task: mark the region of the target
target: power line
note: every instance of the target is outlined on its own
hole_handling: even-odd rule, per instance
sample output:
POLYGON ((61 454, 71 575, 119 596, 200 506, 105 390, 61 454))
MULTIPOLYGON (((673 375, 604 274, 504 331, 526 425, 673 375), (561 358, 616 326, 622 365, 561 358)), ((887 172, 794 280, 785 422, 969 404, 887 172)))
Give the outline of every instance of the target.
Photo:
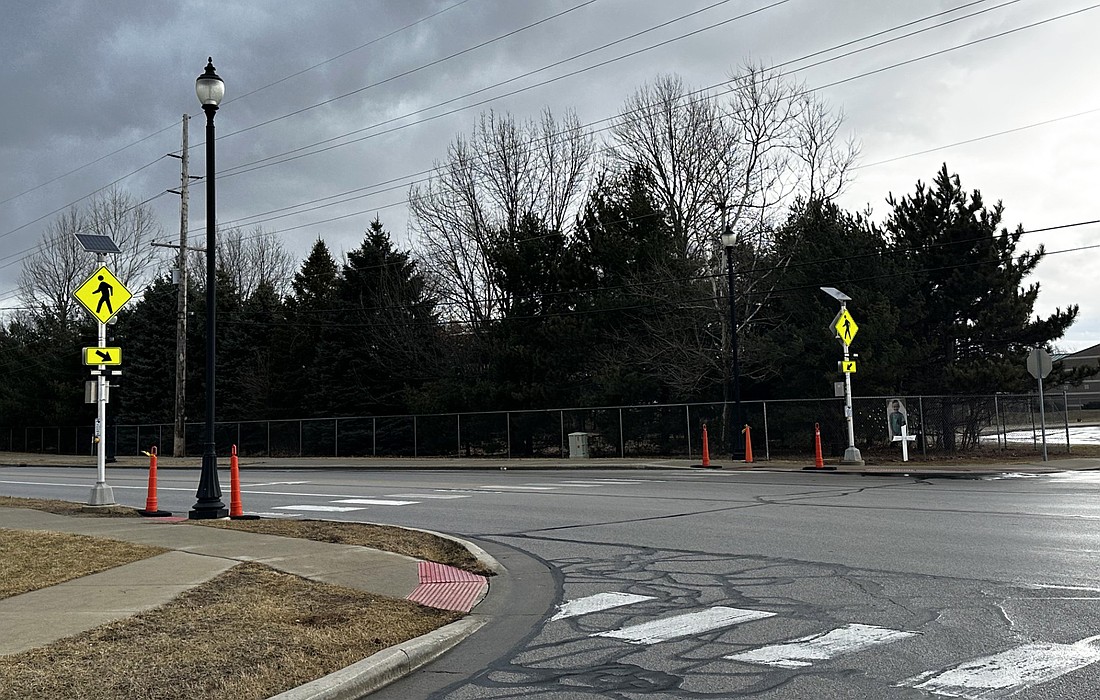
MULTIPOLYGON (((972 45, 976 43, 1008 34, 1045 23, 1051 21, 1065 17, 1070 15, 1079 13, 1097 7, 1096 5, 1080 10, 1044 20, 1012 30, 988 37, 983 38, 978 40, 947 49, 939 52, 935 52, 931 54, 927 54, 924 56, 894 64, 890 66, 854 76, 845 79, 841 81, 824 86, 822 87, 827 87, 832 85, 839 84, 839 82, 847 82, 853 80, 857 78, 862 77, 886 70, 890 68, 896 67, 900 65, 905 65, 912 62, 933 56, 942 54, 948 51, 963 47, 972 45)), ((385 205, 382 207, 374 207, 370 209, 336 217, 332 217, 318 222, 314 222, 300 226, 292 227, 282 230, 284 231, 293 230, 307 226, 317 225, 319 223, 326 223, 337 220, 342 219, 349 218, 352 216, 363 213, 367 211, 376 211, 381 208, 388 208, 394 206, 398 206, 400 203, 395 203, 393 204, 385 205)), ((980 13, 998 9, 1006 5, 1012 4, 1020 0, 1010 0, 1010 2, 1007 2, 992 8, 988 8, 978 13, 975 13, 961 18, 957 18, 944 23, 945 24, 974 16, 976 14, 982 14, 980 13)), ((942 15, 945 12, 941 12, 918 20, 915 20, 899 26, 900 27, 909 26, 915 23, 922 21, 926 21, 927 19, 942 15)), ((899 27, 897 27, 881 31, 868 36, 872 37, 877 36, 892 31, 899 27)), ((365 197, 368 196, 392 189, 396 189, 391 187, 384 190, 380 190, 377 192, 368 193, 355 198, 365 197)), ((850 53, 824 61, 819 62, 812 65, 819 65, 822 63, 849 55, 855 52, 850 52, 850 53)), ((278 218, 282 218, 282 216, 289 216, 295 214, 304 213, 302 212, 294 212, 294 213, 273 217, 264 221, 272 220, 278 218)), ((807 57, 803 57, 799 59, 793 59, 784 63, 779 65, 787 65, 794 62, 802 60, 807 57)), ((864 39, 858 39, 856 40, 850 41, 840 45, 841 46, 846 46, 864 39)), ((865 50, 870 48, 874 48, 888 42, 883 42, 870 47, 866 47, 859 50, 865 50)), ((826 49, 828 50, 819 51, 809 55, 810 56, 820 55, 822 53, 832 49, 826 49)), ((920 32, 913 32, 911 34, 889 40, 890 41, 894 41, 911 35, 920 32)), ((942 24, 935 27, 926 28, 919 31, 921 32, 926 31, 929 29, 935 28, 943 25, 942 24)), ((333 196, 321 199, 329 199, 333 197, 343 196, 341 195, 333 195, 333 196)), ((398 180, 402 178, 396 178, 386 182, 393 182, 398 180)), ((961 7, 967 7, 977 3, 968 3, 970 4, 961 7)), ((293 209, 299 207, 303 205, 294 205, 293 209)), ((253 217, 245 217, 248 218, 253 218, 261 215, 253 215, 253 217)), ((803 94, 813 91, 811 90, 807 90, 803 94)), ((424 181, 430 179, 430 177, 425 179, 419 181, 424 181)), ((414 181, 407 184, 413 184, 418 181, 414 181)), ((287 209, 292 207, 285 207, 281 210, 287 209)), ((0 237, 2 237, 9 234, 2 234, 0 237)), ((342 202, 337 202, 333 204, 344 203, 342 202)), ((358 190, 353 190, 350 192, 354 192, 358 190)), ((822 88, 814 88, 814 90, 822 88)), ((595 124, 600 122, 592 122, 595 124)), ((315 202, 320 200, 312 200, 315 202)), ((608 121, 606 120, 598 120, 601 121, 608 121)), ((425 172, 432 172, 430 171, 422 171, 425 172)), ((243 219, 238 221, 245 221, 243 219)), ((362 189, 368 189, 366 188, 359 188, 362 189)), ((727 22, 732 20, 726 20, 727 22)), ((702 92, 701 90, 696 92, 702 92)), ((863 167, 869 167, 868 165, 863 167)), ((954 8, 957 9, 962 9, 960 8, 954 8)), ((351 201, 349 200, 343 200, 346 201, 351 201)), ((281 211, 279 210, 273 210, 276 211, 281 211)), ((57 213, 56 211, 52 213, 57 213)), ((8 233, 13 233, 13 231, 8 233)), ((30 224, 26 224, 25 226, 30 224)))
MULTIPOLYGON (((471 0, 460 0, 455 3, 420 19, 337 55, 234 98, 228 100, 223 104, 229 104, 308 72, 395 35, 469 2, 471 0)), ((19 193, 0 201, 0 206, 82 170, 130 148, 140 144, 164 132, 174 128, 177 124, 173 123, 123 146, 117 149, 19 193)))
MULTIPOLYGON (((407 182, 408 186, 430 181, 436 168, 431 169, 425 170, 413 174, 391 179, 384 182, 355 189, 334 195, 317 199, 302 203, 298 205, 293 205, 239 219, 233 223, 237 224, 248 219, 254 219, 270 213, 275 213, 279 211, 283 211, 320 202, 328 199, 332 199, 346 195, 351 194, 382 185, 397 182, 403 179, 410 178, 417 178, 407 182)), ((828 62, 849 56, 860 51, 870 50, 891 42, 907 38, 919 33, 933 29, 939 28, 948 24, 964 19, 968 19, 977 15, 985 12, 1002 8, 1008 5, 1014 4, 1021 0, 1010 0, 994 7, 962 17, 953 19, 943 23, 891 39, 886 41, 835 57, 823 60, 810 65, 802 67, 800 70, 821 65, 828 62)), ((848 46, 863 40, 881 35, 897 29, 913 25, 913 24, 935 18, 946 13, 944 12, 939 12, 920 19, 905 23, 889 29, 880 31, 855 40, 850 41, 840 44, 836 47, 815 52, 799 58, 791 59, 782 63, 777 64, 776 68, 778 68, 802 61, 807 58, 817 56, 840 47, 848 46)), ((324 149, 305 154, 274 163, 268 163, 246 170, 230 174, 241 174, 262 168, 271 165, 275 165, 302 157, 311 155, 354 143, 402 129, 422 123, 428 120, 422 120, 377 133, 368 135, 354 141, 330 146, 324 149)), ((419 113, 443 104, 447 104, 456 100, 461 99, 466 96, 463 96, 437 105, 410 113, 397 118, 378 123, 369 127, 348 133, 352 134, 400 119, 419 113)), ((690 93, 689 97, 695 95, 699 101, 708 98, 707 92, 716 87, 723 86, 727 83, 718 83, 690 93)), ((330 203, 324 206, 333 206, 339 204, 345 203, 354 199, 362 198, 383 192, 399 188, 397 187, 389 187, 387 188, 359 195, 353 198, 330 203)), ((614 121, 619 116, 597 120, 581 126, 580 128, 590 128, 598 124, 614 121)), ((473 104, 469 105, 458 110, 453 110, 442 115, 436 116, 443 116, 475 106, 485 105, 485 101, 473 104)), ((609 125, 592 131, 593 134, 609 130, 615 125, 610 124, 609 125)), ((799 95, 800 96, 809 94, 821 88, 813 88, 802 91, 799 95)), ((283 217, 272 217, 270 218, 252 222, 254 223, 261 223, 283 217)), ((259 164, 271 158, 276 158, 280 156, 273 156, 259 161, 253 161, 252 164, 259 164)), ((590 66, 582 70, 588 70, 605 64, 597 64, 597 66, 590 66)), ((292 154, 303 149, 296 149, 293 151, 288 152, 282 155, 292 154)), ((288 216, 304 213, 300 211, 286 214, 288 216)), ((525 90, 533 87, 537 87, 546 83, 539 83, 539 84, 522 89, 525 90)), ((689 36, 693 33, 690 33, 676 38, 675 40, 689 36)), ((541 69, 524 74, 521 77, 537 72, 541 69)), ((733 88, 731 88, 720 94, 732 92, 733 88)), ((236 167, 240 168, 246 167, 251 164, 245 164, 241 166, 236 167)), ((972 2, 968 5, 963 6, 964 8, 977 3, 972 2)), ((334 139, 329 139, 318 143, 325 143, 334 139)), ((567 77, 576 73, 574 72, 561 77, 567 77)), ((475 94, 484 90, 480 90, 470 94, 475 94)), ((505 97, 516 93, 512 92, 505 97)), ((854 78, 862 77, 860 74, 854 78)), ((347 135, 334 138, 338 139, 347 135)), ((642 108, 639 108, 638 112, 642 111, 642 108)), ((711 27, 716 26, 711 24, 711 27)), ((432 116, 432 119, 437 118, 432 116)), ((633 54, 626 54, 628 56, 633 54)), ((310 146, 302 148, 309 148, 310 146)), ((315 209, 322 207, 315 207, 315 209)), ((652 105, 656 107, 658 105, 652 105)))
POLYGON ((226 134, 220 137, 224 139, 300 114, 393 81, 466 54, 563 16, 599 1, 600 0, 586 0, 579 4, 524 26, 449 55, 337 96, 308 106, 226 134))

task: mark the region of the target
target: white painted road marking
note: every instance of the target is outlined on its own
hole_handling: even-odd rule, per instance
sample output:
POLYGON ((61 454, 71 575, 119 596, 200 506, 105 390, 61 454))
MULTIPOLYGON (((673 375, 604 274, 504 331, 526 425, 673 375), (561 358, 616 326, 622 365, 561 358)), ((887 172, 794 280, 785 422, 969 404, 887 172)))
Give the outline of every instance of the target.
POLYGON ((252 484, 244 484, 242 485, 251 488, 266 486, 281 485, 303 485, 311 482, 305 481, 284 481, 282 482, 271 482, 252 484))
POLYGON ((469 495, 440 494, 436 493, 407 493, 403 494, 391 494, 386 496, 386 498, 407 498, 430 499, 437 499, 441 500, 469 498, 469 495))
POLYGON ((557 488, 567 487, 574 488, 597 488, 603 485, 599 484, 587 483, 567 482, 545 483, 536 483, 528 482, 526 486, 539 486, 557 488))
POLYGON ((680 637, 700 634, 715 629, 764 618, 775 616, 775 612, 769 612, 718 606, 698 612, 685 614, 635 625, 612 631, 596 633, 590 636, 606 637, 624 640, 634 644, 653 644, 680 637))
POLYGON ((273 508, 276 510, 291 510, 317 512, 348 512, 362 510, 364 508, 354 507, 345 507, 316 505, 292 505, 288 506, 277 506, 273 508))
POLYGON ((804 637, 787 642, 766 646, 724 657, 727 659, 787 668, 797 668, 811 665, 813 661, 823 660, 914 636, 918 633, 900 631, 860 624, 849 624, 826 633, 804 637))
POLYGON ((597 594, 566 602, 559 607, 559 612, 552 617, 551 621, 569 618, 653 599, 655 597, 615 592, 597 594))
POLYGON ((1100 660, 1100 650, 1089 645, 1092 638, 1073 644, 1031 643, 994 655, 976 659, 944 671, 927 673, 901 681, 897 686, 913 688, 942 695, 970 700, 992 700, 1007 697, 1035 685, 1046 682, 1100 660))
POLYGON ((419 501, 400 501, 390 500, 368 499, 354 499, 344 499, 332 501, 335 503, 343 503, 355 505, 401 506, 415 504, 419 501))
POLYGON ((542 491, 555 490, 557 487, 530 486, 513 485, 487 485, 478 488, 491 489, 499 489, 522 490, 542 491))

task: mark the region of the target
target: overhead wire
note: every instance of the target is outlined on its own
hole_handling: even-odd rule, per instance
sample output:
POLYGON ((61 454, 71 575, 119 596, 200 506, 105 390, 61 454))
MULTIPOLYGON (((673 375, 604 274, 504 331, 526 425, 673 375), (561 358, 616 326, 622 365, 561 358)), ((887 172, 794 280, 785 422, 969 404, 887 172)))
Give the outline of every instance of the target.
MULTIPOLYGON (((334 195, 305 202, 298 205, 294 205, 242 218, 231 222, 234 226, 251 219, 262 216, 266 216, 267 214, 307 205, 357 192, 377 186, 381 184, 387 184, 404 179, 415 178, 407 182, 407 185, 417 184, 430 181, 436 168, 419 171, 419 172, 385 181, 385 182, 358 188, 334 195)), ((979 14, 998 9, 1022 1, 1020 0, 1010 0, 992 8, 990 8, 926 28, 866 47, 835 57, 816 62, 808 66, 799 67, 799 70, 803 70, 817 66, 864 51, 880 47, 885 44, 911 37, 916 34, 933 29, 937 29, 957 21, 971 18, 979 14)), ((817 56, 837 48, 842 48, 853 44, 868 38, 873 38, 897 29, 907 27, 919 22, 926 21, 943 15, 946 12, 939 12, 928 16, 868 35, 859 39, 849 41, 830 48, 814 52, 808 55, 788 60, 775 65, 773 68, 778 69, 800 62, 808 58, 817 56)), ((594 134, 614 128, 614 121, 622 117, 624 115, 617 115, 597 120, 582 125, 578 128, 589 130, 589 134, 594 134), (591 128, 601 123, 607 123, 607 126, 597 129, 591 128)), ((381 132, 363 137, 352 142, 330 146, 320 151, 311 152, 300 157, 307 155, 311 155, 354 143, 419 124, 427 120, 422 120, 381 132)), ((692 91, 688 95, 689 98, 694 97, 698 101, 710 98, 710 90, 719 87, 728 86, 729 82, 736 82, 736 77, 733 81, 725 81, 692 91)), ((378 123, 364 129, 357 130, 349 133, 355 133, 416 114, 426 110, 418 110, 396 118, 378 123)), ((239 172, 231 172, 227 177, 236 174, 240 174, 272 165, 276 165, 287 161, 281 161, 274 163, 268 163, 239 172)), ((805 96, 822 88, 810 88, 803 91, 795 96, 805 96)), ((471 94, 475 94, 484 90, 480 90, 439 104, 448 104, 471 94)), ((262 163, 266 158, 236 167, 241 168, 262 163)), ((467 109, 485 104, 485 102, 481 102, 466 106, 460 109, 467 109)), ((693 32, 682 35, 670 41, 681 39, 692 35, 698 32, 693 32)), ((728 88, 716 96, 727 94, 736 88, 728 88)), ((581 70, 588 70, 605 64, 596 64, 596 66, 590 66, 581 70)), ((521 77, 538 72, 543 69, 540 69, 526 73, 521 77)), ((644 107, 631 111, 629 114, 633 114, 637 112, 641 112, 644 107)), ((545 83, 540 83, 533 86, 529 86, 523 90, 540 86, 545 83)), ((340 204, 351 200, 341 200, 343 201, 331 203, 333 205, 340 204)), ((389 191, 397 187, 391 187, 383 190, 379 190, 379 192, 389 191)), ((978 3, 972 2, 967 5, 962 6, 962 9, 978 3)), ((367 194, 358 196, 353 199, 369 196, 374 193, 367 194)), ((271 217, 273 218, 263 220, 263 222, 269 221, 279 217, 271 217)), ((462 110, 453 110, 444 114, 452 114, 456 111, 462 110)), ((718 25, 716 24, 704 28, 704 30, 718 25)), ((287 215, 294 215, 303 212, 295 212, 287 215)), ((301 149, 296 149, 287 153, 292 153, 301 149)), ((567 77, 575 74, 575 72, 564 76, 567 77)), ((851 79, 862 77, 862 75, 858 75, 851 79)), ((652 107, 656 108, 660 105, 653 104, 652 107)), ((431 109, 439 105, 435 105, 426 109, 431 109)), ((509 96, 515 93, 509 93, 504 96, 509 96)), ((323 144, 329 140, 318 142, 323 144)), ((563 135, 560 133, 553 136, 558 136, 563 135)), ((262 223, 257 221, 249 223, 262 223)), ((531 141, 525 145, 531 145, 531 141)), ((499 82, 497 85, 504 84, 499 82)), ((645 50, 653 47, 647 47, 645 50)), ((627 57, 632 54, 626 54, 627 57)), ((690 105, 695 102, 689 102, 690 105)), ((980 2, 985 0, 977 0, 980 2)), ((956 10, 961 8, 953 8, 956 10)))
MULTIPOLYGON (((900 65, 905 65, 914 61, 919 60, 951 50, 965 46, 972 45, 981 41, 987 40, 991 38, 996 38, 1000 36, 1018 31, 1051 21, 1062 18, 1064 17, 1091 9, 1097 6, 1093 6, 1089 8, 1084 8, 1075 12, 1066 14, 1051 18, 1022 27, 995 35, 990 37, 987 37, 955 47, 940 52, 936 52, 920 57, 889 66, 873 71, 855 76, 850 77, 838 82, 846 82, 854 79, 860 77, 882 71, 900 65)), ((299 226, 291 227, 287 229, 283 229, 283 231, 296 229, 318 224, 319 223, 325 223, 333 221, 350 217, 364 212, 362 211, 351 214, 347 214, 336 217, 332 217, 319 222, 313 222, 299 226)), ((907 26, 914 24, 918 22, 925 21, 930 18, 938 16, 943 14, 948 11, 944 11, 931 16, 918 19, 900 26, 902 27, 907 26)), ((388 204, 383 207, 373 207, 370 209, 363 211, 375 211, 380 208, 388 208, 394 206, 399 206, 401 203, 395 203, 391 204, 388 204)), ((1012 2, 1008 2, 993 8, 988 8, 981 11, 984 12, 999 8, 1005 5, 1011 4, 1019 0, 1012 0, 1012 2)), ((871 37, 880 35, 898 29, 895 27, 870 35, 871 37)), ((853 40, 840 45, 841 46, 847 46, 862 40, 866 39, 868 37, 864 37, 859 39, 853 40)), ((826 50, 819 51, 809 55, 809 56, 813 56, 818 55, 833 49, 824 49, 826 50)), ((805 59, 807 57, 802 57, 799 59, 793 59, 784 63, 787 64, 797 61, 805 59)), ((396 189, 391 187, 392 188, 386 188, 386 190, 380 190, 379 192, 369 193, 366 195, 360 195, 363 196, 368 196, 371 194, 376 194, 382 191, 387 191, 391 189, 396 189)), ((960 7, 964 8, 978 3, 972 2, 960 7)), ((394 182, 403 178, 394 178, 393 180, 385 181, 388 182, 394 182)), ((302 213, 304 212, 293 212, 295 213, 283 215, 288 216, 302 213)), ((246 217, 243 221, 249 218, 253 218, 258 215, 254 215, 251 217, 246 217)), ((965 19, 966 17, 962 18, 957 18, 951 21, 956 21, 959 19, 965 19)), ((904 38, 906 37, 898 37, 890 41, 904 38)), ((335 196, 341 196, 348 193, 342 193, 339 195, 332 195, 335 196)), ((919 31, 925 31, 932 28, 927 28, 919 31)), ((299 207, 303 205, 294 205, 294 207, 299 207)), ((962 8, 953 8, 953 10, 957 10, 962 8)), ((822 62, 817 63, 813 65, 818 65, 822 62)), ((1008 134, 1009 133, 1015 130, 1009 130, 1008 134)), ((272 217, 273 219, 282 217, 272 217)), ((836 83, 832 83, 829 85, 838 84, 836 83)), ((821 89, 819 88, 814 88, 814 90, 821 89)), ((968 15, 967 17, 974 16, 972 15, 968 15)), ((862 167, 870 167, 869 165, 862 167)), ((408 184, 413 184, 408 182, 405 186, 408 184)), ((357 190, 353 190, 350 192, 354 192, 357 190)), ((329 198, 321 198, 322 200, 329 198)), ((282 209, 286 209, 289 207, 285 207, 282 209)), ((271 219, 267 219, 263 221, 271 220, 271 219)), ((1029 128, 1027 127, 1019 127, 1022 128, 1029 128)), ((422 171, 425 172, 432 172, 430 171, 422 171)), ((828 59, 830 60, 836 60, 835 59, 828 59)), ((974 14, 980 14, 979 12, 974 14)), ((919 33, 918 31, 913 33, 919 33)), ((867 48, 873 48, 872 46, 867 48)), ((844 55, 850 55, 849 53, 844 55)), ((384 182, 379 184, 385 184, 384 182)), ((943 26, 941 25, 935 25, 938 26, 943 26)), ((1069 115, 1072 116, 1077 116, 1075 115, 1069 115)), ((607 121, 605 120, 599 120, 602 121, 607 121)), ((365 188, 359 188, 362 189, 367 189, 365 188)), ((315 201, 320 201, 318 200, 312 200, 315 201)), ((336 202, 339 203, 344 203, 342 202, 336 202)), ((882 44, 878 44, 877 46, 882 44)))
MULTIPOLYGON (((459 0, 452 4, 420 19, 337 55, 243 94, 227 100, 224 104, 230 104, 318 68, 404 31, 465 4, 471 0, 459 0)), ((177 123, 173 123, 116 149, 95 159, 0 201, 0 206, 7 203, 111 157, 175 127, 177 123)))
MULTIPOLYGON (((981 42, 1000 37, 1026 29, 1032 28, 1041 24, 1070 16, 1076 13, 1067 13, 1067 14, 1054 17, 993 35, 981 38, 951 47, 943 50, 925 54, 916 58, 900 61, 890 65, 871 70, 830 83, 829 83, 804 90, 798 95, 802 96, 839 84, 852 81, 860 78, 879 73, 891 69, 911 64, 911 63, 940 55, 949 51, 967 47, 981 42)), ((275 213, 273 212, 267 212, 236 220, 232 223, 239 225, 247 221, 249 225, 264 223, 281 218, 298 215, 305 212, 297 211, 258 220, 254 220, 257 216, 262 216, 267 213, 275 213)), ((383 192, 397 189, 396 185, 376 191, 358 195, 355 197, 327 204, 322 206, 333 206, 345 203, 354 199, 362 198, 383 192)), ((432 170, 417 172, 414 176, 418 175, 423 177, 407 182, 408 186, 421 183, 428 182, 433 178, 434 168, 432 170)), ((376 208, 370 208, 361 210, 330 219, 323 220, 326 223, 333 220, 348 218, 357 214, 361 214, 373 211, 376 208)), ((348 194, 354 193, 370 187, 370 186, 331 196, 338 197, 348 194)), ((697 96, 711 89, 716 86, 710 86, 710 87, 695 91, 691 93, 697 96)), ((581 127, 582 128, 606 121, 609 119, 604 119, 596 122, 592 122, 581 127)), ((318 200, 313 200, 302 205, 294 205, 297 207, 331 198, 331 197, 318 200)), ((787 65, 801 59, 793 59, 778 65, 787 65)), ((816 66, 833 59, 828 59, 825 61, 820 61, 809 67, 816 66)), ((1100 4, 1098 4, 1077 12, 1100 7, 1100 4)), ((293 227, 289 230, 294 230, 299 228, 303 228, 309 224, 305 225, 293 227)), ((598 130, 594 133, 612 128, 612 125, 598 130)), ((379 184, 385 184, 401 178, 395 178, 379 184)), ((895 40, 909 37, 906 34, 905 36, 896 38, 895 40)), ((882 44, 876 44, 875 46, 867 48, 876 48, 882 44)), ((1013 0, 1006 4, 1010 4, 1019 0, 1013 0)), ((324 207, 316 207, 309 210, 318 209, 324 207)), ((1018 130, 1031 127, 1020 127, 1018 130)), ((734 89, 731 88, 725 92, 729 92, 734 89)), ((290 207, 285 207, 278 211, 286 209, 290 207)), ((288 229, 284 229, 276 232, 281 232, 288 229)), ((816 52, 814 56, 822 52, 816 52)), ((725 85, 725 83, 720 83, 719 85, 725 85)), ((901 156, 905 158, 910 156, 901 156)), ((938 27, 943 25, 935 25, 938 27)), ((851 54, 844 54, 846 56, 851 54)), ((1015 130, 1008 130, 1010 132, 1015 130)))

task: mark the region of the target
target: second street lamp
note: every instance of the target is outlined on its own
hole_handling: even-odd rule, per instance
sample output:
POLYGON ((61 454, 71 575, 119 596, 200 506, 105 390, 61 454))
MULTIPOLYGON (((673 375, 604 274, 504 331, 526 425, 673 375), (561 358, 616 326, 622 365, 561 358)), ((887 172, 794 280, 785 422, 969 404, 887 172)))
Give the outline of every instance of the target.
POLYGON ((738 353, 738 344, 737 321, 735 299, 735 281, 733 261, 734 250, 737 240, 737 234, 726 225, 721 235, 721 239, 726 255, 728 286, 729 320, 731 346, 731 380, 735 411, 730 438, 730 450, 731 458, 735 460, 743 460, 745 456, 744 444, 741 435, 743 424, 743 417, 740 394, 740 377, 738 353))
POLYGON ((215 421, 215 306, 216 268, 215 255, 216 249, 215 232, 216 224, 215 175, 215 139, 214 116, 224 95, 224 82, 216 73, 210 57, 204 73, 196 79, 196 93, 207 119, 206 130, 206 177, 207 203, 206 258, 206 353, 205 366, 206 396, 205 437, 200 476, 196 502, 189 514, 189 519, 214 519, 227 517, 229 512, 221 500, 221 491, 218 478, 214 431, 215 421))

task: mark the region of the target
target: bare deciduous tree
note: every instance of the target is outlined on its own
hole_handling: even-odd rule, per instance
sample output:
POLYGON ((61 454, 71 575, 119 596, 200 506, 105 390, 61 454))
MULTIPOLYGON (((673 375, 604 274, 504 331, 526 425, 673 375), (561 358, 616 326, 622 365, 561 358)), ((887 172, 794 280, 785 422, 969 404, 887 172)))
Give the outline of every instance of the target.
MULTIPOLYGON (((263 282, 267 282, 280 297, 288 295, 295 271, 295 262, 275 232, 265 230, 259 225, 247 231, 239 227, 217 232, 217 266, 228 273, 242 299, 250 298, 263 282)), ((206 272, 206 252, 196 251, 190 256, 188 274, 200 288, 205 286, 206 272)))
POLYGON ((41 243, 24 259, 18 281, 20 302, 33 317, 51 315, 61 322, 75 321, 80 308, 71 294, 91 271, 89 267, 90 257, 78 242, 74 234, 85 231, 84 215, 74 206, 49 223, 41 243))
POLYGON ((83 210, 73 206, 49 224, 38 247, 24 259, 18 283, 20 300, 34 316, 49 314, 64 322, 79 319, 79 308, 71 293, 95 270, 96 258, 85 251, 75 237, 76 233, 91 233, 109 236, 120 249, 121 253, 108 256, 107 264, 115 275, 132 293, 137 294, 148 280, 148 276, 159 255, 149 242, 161 231, 150 210, 127 193, 114 188, 96 197, 83 210))
POLYGON ((517 123, 513 117, 489 112, 481 115, 470 140, 459 135, 449 147, 446 161, 437 163, 433 179, 425 186, 414 186, 409 193, 412 229, 418 234, 422 266, 434 278, 443 308, 453 319, 476 326, 499 315, 504 299, 486 255, 493 231, 516 231, 524 215, 532 214, 551 231, 562 231, 574 211, 586 177, 593 151, 592 138, 581 129, 575 114, 569 113, 559 121, 546 109, 538 122, 517 123))
MULTIPOLYGON (((730 386, 734 329, 730 328, 724 247, 718 238, 725 227, 737 234, 736 259, 738 286, 736 293, 738 337, 752 339, 754 326, 772 321, 760 317, 762 303, 781 278, 784 257, 774 255, 773 226, 797 199, 835 197, 847 185, 858 150, 853 142, 839 142, 843 117, 805 87, 761 66, 748 65, 729 81, 726 96, 690 89, 676 76, 664 76, 637 90, 626 102, 612 130, 610 149, 612 161, 622 171, 641 167, 649 176, 654 200, 660 204, 688 258, 697 261, 699 274, 709 274, 711 301, 685 310, 685 314, 702 314, 691 328, 652 327, 650 355, 663 358, 664 376, 688 395, 703 376, 722 377, 727 392, 730 386)), ((760 375, 768 363, 742 346, 743 374, 760 375)), ((654 316, 654 323, 669 323, 669 319, 654 316)))

